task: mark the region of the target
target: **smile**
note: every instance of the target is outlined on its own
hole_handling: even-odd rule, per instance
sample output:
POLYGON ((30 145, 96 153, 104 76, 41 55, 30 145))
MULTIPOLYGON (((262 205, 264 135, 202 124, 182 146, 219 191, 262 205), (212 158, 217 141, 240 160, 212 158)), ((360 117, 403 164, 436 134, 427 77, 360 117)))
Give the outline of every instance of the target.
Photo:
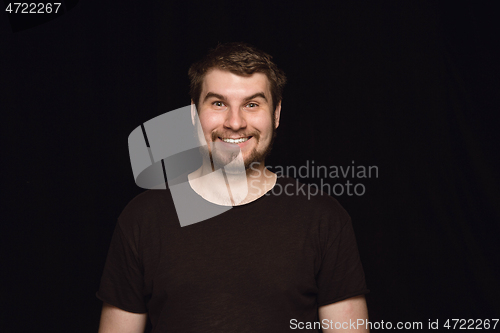
POLYGON ((227 143, 237 144, 245 142, 251 138, 252 137, 247 137, 243 138, 234 139, 228 138, 221 138, 221 140, 227 143))

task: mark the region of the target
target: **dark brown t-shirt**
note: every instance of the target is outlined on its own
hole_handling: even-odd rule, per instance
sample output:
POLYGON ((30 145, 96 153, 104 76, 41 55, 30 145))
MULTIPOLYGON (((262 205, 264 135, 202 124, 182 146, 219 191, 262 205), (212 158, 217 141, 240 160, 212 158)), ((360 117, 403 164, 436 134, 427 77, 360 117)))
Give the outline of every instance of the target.
POLYGON ((219 333, 270 332, 294 332, 292 323, 318 321, 318 307, 368 292, 349 215, 335 199, 325 194, 307 197, 307 187, 290 178, 279 178, 274 189, 254 202, 234 207, 221 215, 184 227, 180 226, 169 190, 149 190, 134 198, 126 207, 120 216, 113 236, 99 290, 97 294, 99 299, 129 312, 144 313, 148 312, 154 332, 215 332, 219 333))

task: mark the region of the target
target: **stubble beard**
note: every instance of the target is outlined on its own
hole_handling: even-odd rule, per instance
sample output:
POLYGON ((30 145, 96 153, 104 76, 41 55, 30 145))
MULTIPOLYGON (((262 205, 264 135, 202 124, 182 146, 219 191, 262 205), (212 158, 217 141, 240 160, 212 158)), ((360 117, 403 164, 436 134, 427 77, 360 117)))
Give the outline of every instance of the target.
MULTIPOLYGON (((203 159, 209 159, 213 167, 213 171, 220 169, 224 169, 228 173, 238 173, 245 172, 253 166, 264 163, 265 159, 271 152, 274 141, 277 134, 275 126, 274 118, 273 116, 271 139, 268 145, 262 150, 258 151, 256 147, 254 147, 248 156, 244 160, 244 169, 237 163, 229 164, 235 160, 240 152, 240 149, 236 148, 233 151, 225 149, 220 149, 220 142, 215 141, 220 137, 219 133, 215 132, 212 133, 212 142, 208 143, 211 145, 211 153, 206 145, 201 146, 200 149, 203 159)), ((241 136, 251 136, 256 142, 257 147, 260 141, 260 134, 259 132, 241 136)))

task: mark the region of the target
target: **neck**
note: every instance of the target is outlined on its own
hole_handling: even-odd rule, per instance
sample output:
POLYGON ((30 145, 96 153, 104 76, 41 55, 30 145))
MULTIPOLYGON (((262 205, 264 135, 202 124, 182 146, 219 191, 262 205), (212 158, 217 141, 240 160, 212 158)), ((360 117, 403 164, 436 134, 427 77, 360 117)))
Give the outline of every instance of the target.
POLYGON ((276 175, 272 172, 266 169, 264 162, 254 163, 244 172, 237 173, 233 173, 229 170, 220 169, 213 171, 210 161, 204 161, 202 166, 188 176, 189 183, 193 190, 208 201, 220 205, 228 205, 235 206, 245 204, 255 200, 259 198, 272 189, 276 182, 276 175))

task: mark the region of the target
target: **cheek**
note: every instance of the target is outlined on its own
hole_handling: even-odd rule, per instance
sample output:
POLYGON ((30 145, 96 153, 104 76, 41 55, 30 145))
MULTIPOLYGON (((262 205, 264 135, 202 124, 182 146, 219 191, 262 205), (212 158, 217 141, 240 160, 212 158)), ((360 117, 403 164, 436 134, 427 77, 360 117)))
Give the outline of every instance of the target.
POLYGON ((261 136, 266 138, 272 136, 273 129, 273 125, 272 118, 268 117, 270 118, 262 119, 257 125, 256 123, 257 128, 260 132, 261 136))
POLYGON ((198 119, 200 119, 200 123, 204 133, 210 133, 215 129, 217 128, 217 122, 218 124, 216 117, 209 115, 203 115, 198 119))

